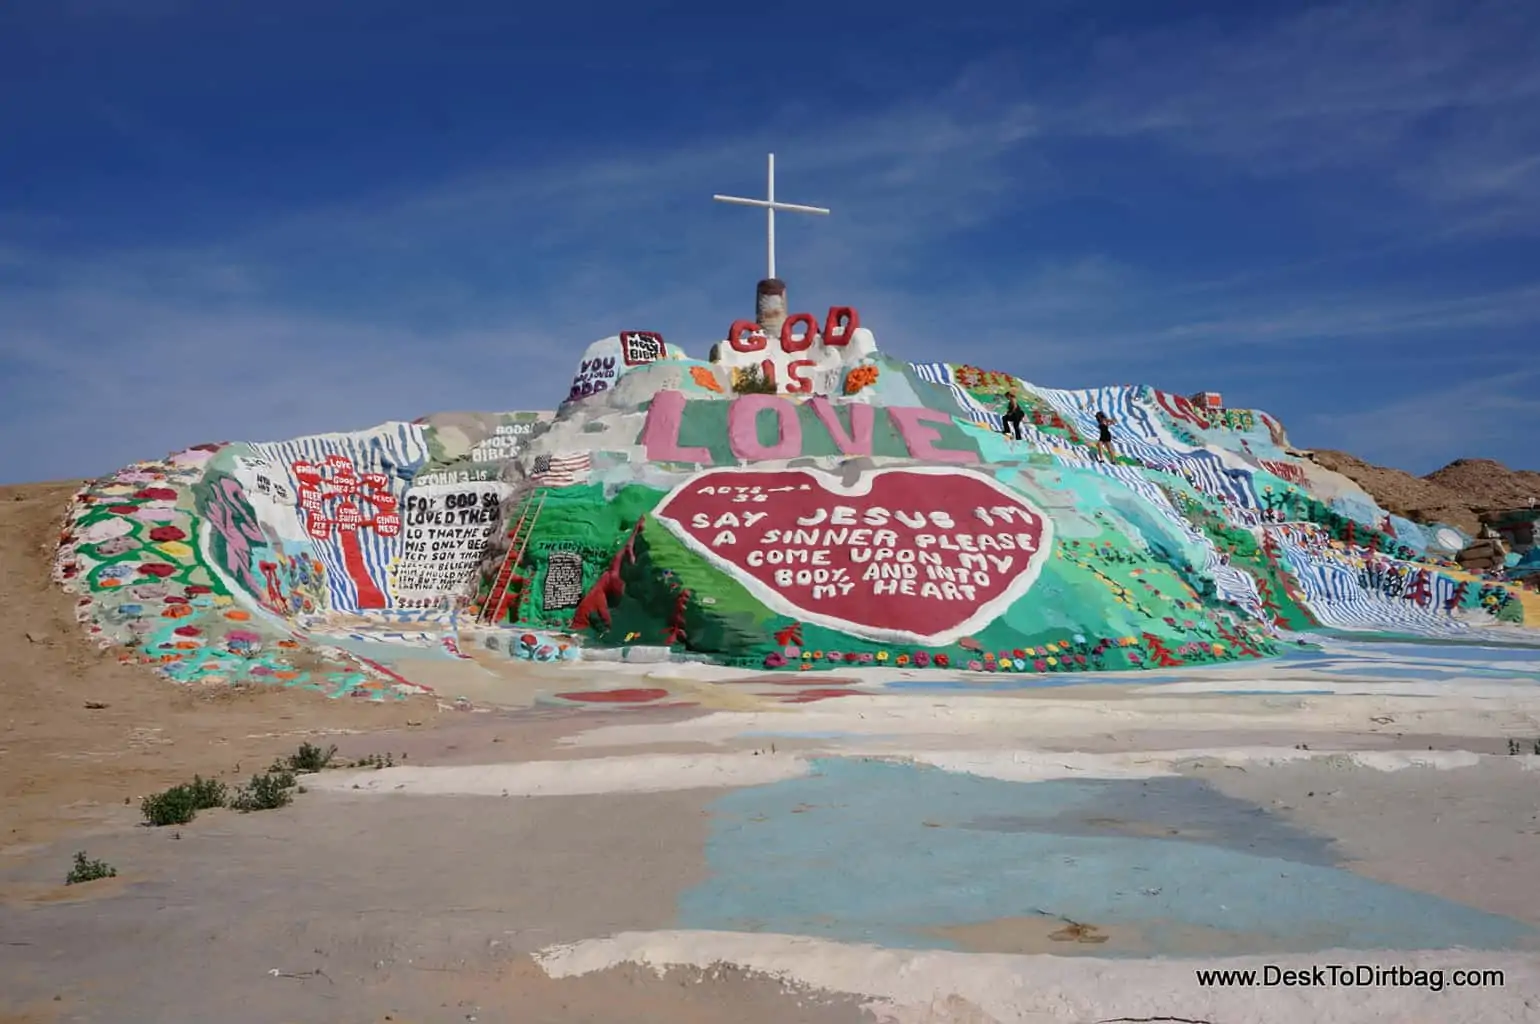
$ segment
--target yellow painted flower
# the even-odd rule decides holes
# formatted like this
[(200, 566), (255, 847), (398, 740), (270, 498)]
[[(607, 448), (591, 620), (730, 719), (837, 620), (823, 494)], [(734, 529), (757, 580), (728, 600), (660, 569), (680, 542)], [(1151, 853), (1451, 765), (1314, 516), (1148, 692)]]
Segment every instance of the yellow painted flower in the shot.
[(811, 660), (816, 657), (820, 656), (820, 652), (813, 652), (805, 650), (801, 653), (801, 658), (806, 661)]
[(878, 662), (883, 663), (887, 662), (889, 659), (888, 651), (882, 650), (876, 653), (875, 657)]
[(1052, 656), (1046, 657), (1046, 663), (1051, 666), (1055, 666), (1058, 663), (1056, 658)]
[(176, 541), (168, 541), (155, 545), (159, 550), (169, 557), (178, 560), (190, 558), (194, 551), (186, 542)]

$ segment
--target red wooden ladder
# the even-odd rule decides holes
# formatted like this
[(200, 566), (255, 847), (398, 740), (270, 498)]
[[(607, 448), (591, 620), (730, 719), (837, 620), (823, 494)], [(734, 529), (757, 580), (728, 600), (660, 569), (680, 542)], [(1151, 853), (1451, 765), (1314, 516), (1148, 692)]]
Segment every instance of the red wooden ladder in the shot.
[(543, 507), (547, 492), (546, 488), (537, 488), (528, 492), (518, 505), (516, 525), (508, 532), (508, 549), (478, 619), (484, 623), (494, 623), (499, 621), (506, 609), (510, 597), (508, 588), (517, 567), (521, 563), (536, 522)]

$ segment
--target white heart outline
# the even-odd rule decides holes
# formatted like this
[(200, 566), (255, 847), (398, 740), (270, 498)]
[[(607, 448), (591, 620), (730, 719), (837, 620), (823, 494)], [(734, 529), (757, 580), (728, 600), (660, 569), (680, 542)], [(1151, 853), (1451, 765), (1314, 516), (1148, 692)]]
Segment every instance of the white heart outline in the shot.
[[(847, 487), (837, 474), (815, 468), (768, 468), (742, 466), (709, 468), (694, 474), (675, 486), (653, 509), (652, 516), (692, 551), (734, 579), (767, 607), (791, 618), (879, 642), (933, 646), (946, 646), (987, 626), (1030, 590), (1052, 552), (1054, 524), (1049, 516), (1019, 492), (976, 470), (945, 466), (895, 466), (864, 470), (854, 484)], [(859, 497), (870, 493), (878, 476), (891, 473), (942, 476), (965, 476), (985, 484), (1007, 500), (1021, 506), (1040, 519), (1043, 526), (1036, 551), (1027, 556), (1026, 565), (1000, 594), (979, 606), (967, 619), (955, 626), (933, 634), (919, 634), (903, 630), (876, 628), (838, 617), (814, 612), (793, 602), (695, 537), (679, 520), (663, 511), (686, 490), (706, 476), (749, 474), (805, 474), (828, 493), (844, 497)]]

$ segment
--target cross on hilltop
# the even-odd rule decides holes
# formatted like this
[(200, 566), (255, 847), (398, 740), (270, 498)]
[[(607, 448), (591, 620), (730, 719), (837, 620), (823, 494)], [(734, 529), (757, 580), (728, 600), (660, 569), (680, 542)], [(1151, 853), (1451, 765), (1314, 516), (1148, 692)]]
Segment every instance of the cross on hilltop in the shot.
[(729, 196), (718, 194), (712, 196), (714, 200), (732, 204), (764, 208), (767, 215), (767, 279), (776, 280), (775, 215), (777, 211), (829, 215), (831, 211), (825, 208), (777, 202), (775, 198), (775, 158), (772, 152), (768, 157), (767, 197), (763, 200)]

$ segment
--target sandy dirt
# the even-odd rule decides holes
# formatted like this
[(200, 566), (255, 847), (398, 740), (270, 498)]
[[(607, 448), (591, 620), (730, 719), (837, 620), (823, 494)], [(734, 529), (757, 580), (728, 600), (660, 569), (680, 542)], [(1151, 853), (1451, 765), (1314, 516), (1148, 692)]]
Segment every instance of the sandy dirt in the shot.
[(0, 858), (69, 830), (92, 827), (112, 809), (200, 774), (234, 781), (268, 765), (279, 754), (292, 752), (305, 738), (331, 733), (431, 725), (440, 715), (436, 701), (428, 699), (383, 703), (337, 701), (300, 691), (240, 688), (196, 689), (172, 685), (139, 666), (119, 663), (116, 654), (90, 645), (74, 618), (72, 598), (49, 580), (49, 569), (64, 509), (78, 484), (60, 483), (0, 487), (0, 705)]
[[(705, 1024), (841, 1024), (869, 1019), (852, 998), (809, 993), (737, 969), (682, 969), (666, 974), (625, 966), (578, 979), (552, 980), (523, 955), (550, 938), (666, 924), (673, 891), (702, 869), (697, 856), (678, 858), (653, 834), (660, 825), (687, 849), (699, 809), (688, 802), (529, 803), (516, 814), (469, 800), (355, 808), (313, 794), (290, 813), (247, 816), (216, 810), (179, 829), (141, 827), (138, 800), (199, 774), (236, 783), (307, 740), (337, 744), (347, 758), (379, 753), (453, 764), (458, 758), (549, 756), (576, 715), (527, 712), (518, 718), (442, 711), (433, 697), (390, 703), (332, 700), (299, 690), (180, 687), (88, 643), (73, 614), (73, 599), (49, 581), (49, 567), (63, 512), (76, 482), (0, 487), (0, 921), (0, 1024), (50, 1024), (65, 1021), (377, 1022), (484, 1021)], [(120, 877), (74, 886), (60, 884), (77, 847), (124, 867)]]

